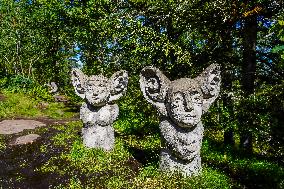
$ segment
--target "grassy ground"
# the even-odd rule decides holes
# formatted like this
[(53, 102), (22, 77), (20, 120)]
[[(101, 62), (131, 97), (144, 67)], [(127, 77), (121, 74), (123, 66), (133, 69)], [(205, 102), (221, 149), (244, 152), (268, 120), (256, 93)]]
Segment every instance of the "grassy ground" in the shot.
[(30, 118), (35, 117), (47, 117), (56, 119), (63, 118), (69, 118), (74, 116), (75, 114), (76, 109), (73, 108), (75, 107), (66, 107), (63, 103), (49, 102), (49, 103), (38, 100), (35, 99), (31, 97), (24, 93), (14, 93), (6, 91), (2, 91), (2, 100), (0, 100), (0, 119), (2, 119), (22, 117)]
[[(2, 176), (0, 170), (0, 189), (2, 184), (2, 188), (23, 188), (27, 187), (54, 188), (153, 188), (248, 188), (284, 188), (284, 168), (276, 162), (270, 161), (264, 157), (260, 157), (256, 155), (247, 156), (243, 154), (236, 149), (224, 147), (220, 139), (220, 132), (213, 132), (206, 130), (203, 142), (202, 151), (202, 159), (203, 169), (200, 176), (189, 178), (185, 178), (180, 175), (176, 174), (171, 175), (160, 172), (158, 168), (159, 158), (160, 138), (159, 133), (150, 133), (143, 135), (137, 135), (136, 131), (126, 132), (124, 121), (120, 119), (113, 125), (116, 131), (116, 141), (114, 150), (111, 152), (105, 152), (99, 149), (88, 149), (83, 146), (80, 133), (83, 124), (79, 121), (73, 121), (65, 125), (58, 125), (44, 128), (40, 128), (29, 132), (34, 132), (42, 135), (42, 140), (29, 146), (11, 147), (7, 147), (7, 142), (12, 137), (6, 137), (0, 136), (0, 160), (3, 158), (6, 165), (2, 167)], [(61, 118), (62, 115), (68, 117), (75, 114), (67, 108), (60, 104), (49, 103), (45, 110), (40, 108), (35, 104), (40, 103), (20, 94), (17, 98), (7, 92), (5, 101), (0, 102), (7, 108), (0, 108), (0, 117), (4, 118), (7, 117), (26, 116), (30, 117), (45, 116), (56, 118)], [(64, 114), (56, 113), (58, 109), (62, 110)], [(22, 102), (16, 100), (20, 97)], [(11, 113), (13, 109), (16, 113)]]
[(283, 188), (284, 169), (276, 163), (265, 160), (254, 156), (246, 157), (232, 149), (223, 149), (222, 145), (215, 143), (208, 138), (204, 139), (202, 151), (203, 170), (201, 175), (193, 178), (184, 178), (178, 174), (170, 175), (162, 173), (158, 170), (159, 150), (159, 145), (160, 141), (158, 136), (149, 136), (138, 137), (131, 135), (116, 137), (116, 143), (114, 151), (109, 153), (94, 149), (86, 149), (82, 144), (80, 136), (78, 134), (82, 126), (80, 122), (73, 122), (64, 127), (56, 127), (60, 132), (51, 138), (53, 148), (63, 148), (61, 155), (51, 158), (37, 170), (46, 173), (56, 173), (63, 178), (69, 178), (57, 187), (61, 188)]

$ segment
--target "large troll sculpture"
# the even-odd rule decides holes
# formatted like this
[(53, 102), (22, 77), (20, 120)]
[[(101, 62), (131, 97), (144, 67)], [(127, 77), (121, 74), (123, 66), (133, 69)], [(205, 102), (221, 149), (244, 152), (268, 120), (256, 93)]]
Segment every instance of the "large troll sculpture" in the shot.
[(220, 69), (218, 65), (214, 64), (206, 69), (202, 74), (197, 77), (192, 79), (188, 78), (182, 78), (177, 80), (171, 81), (159, 70), (153, 67), (146, 67), (141, 71), (140, 78), (140, 86), (146, 100), (152, 104), (157, 108), (160, 115), (160, 127), (162, 138), (162, 145), (160, 157), (160, 169), (166, 171), (178, 171), (187, 176), (197, 175), (201, 170), (201, 162), (200, 151), (202, 143), (203, 133), (204, 129), (201, 120), (202, 114), (206, 112), (218, 96), (220, 88)]
[(119, 71), (113, 74), (111, 78), (109, 79), (101, 75), (93, 75), (89, 77), (85, 75), (78, 69), (73, 69), (71, 73), (72, 79), (72, 83), (75, 89), (76, 94), (85, 100), (80, 109), (80, 117), (83, 122), (82, 137), (83, 135), (83, 142), (86, 147), (93, 148), (101, 148), (107, 151), (113, 150), (114, 144), (114, 130), (112, 124), (117, 118), (119, 113), (119, 109), (117, 105), (112, 102), (118, 99), (126, 92), (128, 80), (128, 75), (126, 71)]

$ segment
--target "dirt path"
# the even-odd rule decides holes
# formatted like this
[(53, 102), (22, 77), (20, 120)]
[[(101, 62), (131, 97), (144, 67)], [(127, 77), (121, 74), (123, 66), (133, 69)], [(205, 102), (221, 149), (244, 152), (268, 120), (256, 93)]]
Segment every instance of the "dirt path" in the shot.
[(6, 97), (4, 95), (0, 93), (0, 101), (5, 101)]
[(19, 188), (23, 189), (28, 188), (40, 188), (42, 189), (51, 187), (53, 184), (64, 183), (64, 180), (58, 180), (58, 175), (52, 174), (47, 175), (37, 170), (40, 167), (52, 157), (57, 156), (61, 153), (63, 149), (56, 148), (44, 153), (42, 151), (41, 146), (51, 146), (50, 139), (59, 132), (52, 127), (50, 127), (58, 124), (63, 125), (69, 122), (80, 120), (77, 118), (65, 119), (55, 120), (57, 119), (41, 118), (30, 119), (24, 118), (18, 118), (14, 120), (3, 120), (0, 124), (4, 122), (4, 126), (11, 125), (14, 123), (18, 123), (16, 126), (14, 125), (16, 131), (23, 130), (14, 134), (0, 134), (0, 136), (6, 144), (6, 149), (0, 149), (0, 188)]
[(23, 117), (17, 117), (13, 119), (0, 119), (0, 122), (6, 120), (32, 120), (41, 122), (45, 124), (46, 124), (46, 126), (57, 124), (65, 124), (71, 121), (75, 121), (80, 120), (79, 117), (70, 118), (60, 119), (55, 119), (44, 117), (29, 118)]
[(10, 135), (17, 134), (10, 140), (9, 144), (14, 145), (21, 145), (31, 143), (40, 138), (40, 135), (30, 134), (26, 135), (22, 135), (23, 131), (29, 130), (30, 131), (35, 129), (39, 127), (44, 127), (52, 125), (63, 124), (65, 124), (71, 121), (75, 121), (79, 119), (76, 118), (66, 119), (55, 120), (57, 119), (43, 118), (30, 119), (24, 118), (17, 118), (19, 119), (8, 120), (4, 120), (0, 122), (0, 135)]

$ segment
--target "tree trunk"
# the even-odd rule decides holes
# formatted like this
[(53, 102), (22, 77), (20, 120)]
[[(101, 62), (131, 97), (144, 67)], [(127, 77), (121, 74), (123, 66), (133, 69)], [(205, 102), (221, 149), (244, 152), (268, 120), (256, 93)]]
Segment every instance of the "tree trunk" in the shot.
[(223, 93), (222, 97), (223, 105), (227, 110), (229, 114), (229, 117), (222, 121), (226, 122), (224, 123), (226, 124), (224, 128), (225, 129), (224, 134), (224, 144), (227, 145), (234, 146), (235, 143), (234, 138), (234, 131), (232, 127), (232, 121), (234, 118), (233, 102), (232, 99), (231, 95), (227, 94), (229, 93), (227, 92), (232, 90), (232, 73), (228, 70), (223, 70), (222, 79), (223, 77), (223, 86), (222, 86), (225, 91), (228, 91), (225, 93)]
[[(231, 123), (230, 122), (234, 119), (232, 118), (234, 115), (233, 107), (233, 103), (230, 95), (224, 94), (223, 97), (223, 106), (227, 108), (229, 112), (230, 116), (228, 120), (226, 120), (226, 123), (229, 124), (225, 129), (224, 134), (224, 143), (225, 145), (234, 146), (235, 142), (234, 137), (234, 131), (231, 125), (230, 125)], [(228, 81), (232, 83), (231, 80), (230, 81), (228, 77), (227, 80)], [(232, 85), (227, 85), (227, 87), (230, 87)], [(224, 86), (226, 86), (225, 83)]]
[(232, 31), (234, 27), (232, 23), (228, 22), (223, 27), (222, 36), (221, 34), (222, 40), (222, 47), (219, 52), (213, 53), (220, 56), (220, 58), (222, 65), (222, 69), (221, 73), (222, 79), (222, 86), (223, 92), (221, 98), (223, 105), (228, 111), (227, 113), (229, 113), (229, 117), (225, 117), (222, 121), (223, 122), (224, 136), (223, 134), (224, 140), (223, 138), (224, 145), (233, 146), (234, 146), (235, 142), (234, 137), (234, 130), (232, 127), (232, 121), (234, 118), (234, 114), (232, 96), (228, 93), (232, 91), (233, 79), (233, 69), (232, 65), (236, 64), (235, 60), (233, 57), (233, 50), (232, 46), (233, 42)]
[[(242, 70), (243, 70), (241, 83), (244, 94), (245, 99), (249, 97), (249, 95), (253, 94), (254, 90), (254, 86), (256, 69), (256, 53), (257, 31), (257, 15), (252, 15), (254, 16), (246, 17), (244, 21), (243, 40), (243, 65)], [(242, 132), (240, 138), (240, 147), (244, 150), (249, 153), (252, 153), (252, 132), (250, 128), (252, 128), (253, 122), (253, 118), (248, 115), (244, 115), (241, 119), (240, 122), (242, 126)], [(245, 111), (244, 109), (244, 114), (249, 114), (251, 110), (246, 109)]]
[(233, 129), (229, 128), (231, 129), (227, 129), (224, 133), (224, 144), (226, 145), (233, 146), (235, 143), (234, 138), (234, 134)]

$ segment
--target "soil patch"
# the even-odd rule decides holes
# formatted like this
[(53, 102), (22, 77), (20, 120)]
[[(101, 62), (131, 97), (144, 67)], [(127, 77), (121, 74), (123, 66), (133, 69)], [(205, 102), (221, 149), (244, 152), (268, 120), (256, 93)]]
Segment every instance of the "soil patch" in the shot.
[(6, 99), (6, 97), (2, 94), (0, 94), (0, 101), (5, 101)]
[[(55, 157), (62, 153), (63, 149), (59, 148), (53, 148), (50, 143), (50, 138), (58, 132), (56, 129), (50, 128), (47, 132), (41, 133), (42, 137), (38, 138), (35, 142), (24, 145), (17, 145), (9, 146), (4, 150), (0, 152), (0, 188), (13, 188), (30, 189), (34, 189), (41, 188), (39, 189), (51, 188), (59, 183), (64, 184), (70, 178), (61, 177), (55, 173), (53, 174), (46, 174), (42, 172), (37, 170), (44, 164), (52, 157)], [(41, 146), (45, 146), (49, 149), (47, 153), (42, 153)]]
[(63, 119), (53, 119), (45, 117), (40, 117), (32, 119), (43, 123), (47, 125), (47, 126), (51, 125), (66, 124), (72, 121), (77, 121), (81, 119), (78, 117), (69, 118)]
[[(37, 128), (33, 126), (33, 124), (37, 123), (40, 125), (36, 127), (42, 126), (45, 126), (63, 124), (67, 124), (67, 123), (72, 121), (76, 121), (80, 120), (79, 117), (70, 118), (62, 119), (53, 119), (45, 117), (31, 118), (30, 118), (19, 117), (12, 120), (6, 120), (0, 119), (0, 134), (12, 134), (21, 132), (26, 129), (33, 129)], [(18, 132), (16, 132), (8, 131), (13, 129), (9, 127), (17, 127), (20, 131)], [(20, 126), (14, 124), (20, 123), (21, 126), (22, 124), (27, 125), (29, 126), (23, 126), (22, 129), (18, 128)], [(32, 123), (33, 122), (32, 126), (28, 123)], [(28, 128), (25, 128), (26, 127)]]

